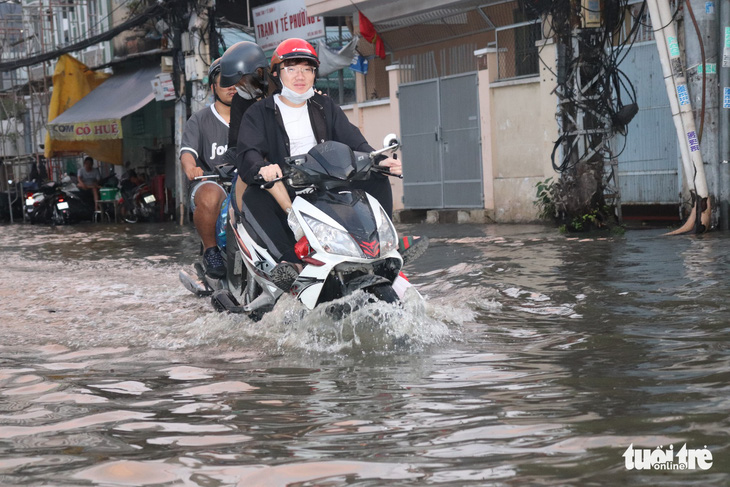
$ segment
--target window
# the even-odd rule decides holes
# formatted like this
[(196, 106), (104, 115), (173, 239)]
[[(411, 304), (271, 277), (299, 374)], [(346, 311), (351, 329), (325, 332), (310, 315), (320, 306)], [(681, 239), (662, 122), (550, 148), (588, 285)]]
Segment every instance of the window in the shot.
[(536, 44), (541, 38), (542, 24), (538, 21), (528, 21), (502, 27), (496, 28), (496, 41), (498, 52), (498, 80), (524, 77), (537, 75), (539, 71), (539, 49)]

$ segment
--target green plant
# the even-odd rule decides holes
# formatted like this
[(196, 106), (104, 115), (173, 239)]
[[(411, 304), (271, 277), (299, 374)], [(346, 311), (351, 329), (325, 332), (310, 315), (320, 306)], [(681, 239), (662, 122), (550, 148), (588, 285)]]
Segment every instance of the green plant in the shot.
[(571, 223), (572, 228), (576, 231), (582, 231), (601, 226), (597, 214), (597, 210), (595, 210), (590, 213), (579, 216), (573, 219)]
[(556, 202), (556, 189), (555, 184), (551, 177), (536, 183), (536, 200), (532, 203), (538, 207), (538, 216), (542, 219), (554, 219), (557, 215)]

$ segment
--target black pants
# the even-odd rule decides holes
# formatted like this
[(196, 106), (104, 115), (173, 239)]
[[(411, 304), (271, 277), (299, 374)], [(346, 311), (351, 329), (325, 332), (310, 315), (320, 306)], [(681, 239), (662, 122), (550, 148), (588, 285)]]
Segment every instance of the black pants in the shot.
[(83, 189), (79, 188), (77, 193), (80, 199), (89, 207), (93, 209), (95, 206), (94, 194), (92, 189)]
[[(243, 196), (243, 206), (242, 210), (247, 230), (257, 236), (257, 242), (267, 248), (276, 261), (300, 262), (294, 251), (295, 238), (287, 223), (287, 216), (269, 192), (262, 189), (257, 185), (249, 185)], [(392, 191), (388, 179), (379, 175), (373, 175), (370, 179), (351, 183), (350, 187), (354, 189), (362, 189), (377, 199), (390, 218), (392, 218)], [(295, 195), (290, 190), (290, 198), (294, 199)]]

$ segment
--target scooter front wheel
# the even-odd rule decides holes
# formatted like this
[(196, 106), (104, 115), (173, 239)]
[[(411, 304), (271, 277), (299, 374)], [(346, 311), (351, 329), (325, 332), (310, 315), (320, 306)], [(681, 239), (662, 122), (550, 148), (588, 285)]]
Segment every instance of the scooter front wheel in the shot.
[(395, 303), (399, 302), (399, 298), (396, 292), (390, 284), (380, 283), (367, 288), (364, 290), (378, 300), (388, 303)]

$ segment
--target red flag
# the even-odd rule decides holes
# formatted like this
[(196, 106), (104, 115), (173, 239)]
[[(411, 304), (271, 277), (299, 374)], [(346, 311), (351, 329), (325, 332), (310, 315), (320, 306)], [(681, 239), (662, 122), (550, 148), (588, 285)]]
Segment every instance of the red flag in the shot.
[(359, 12), (359, 16), (360, 34), (368, 41), (375, 44), (376, 55), (383, 59), (386, 57), (384, 44), (382, 40), (378, 35), (373, 25), (365, 15), (361, 12)]

